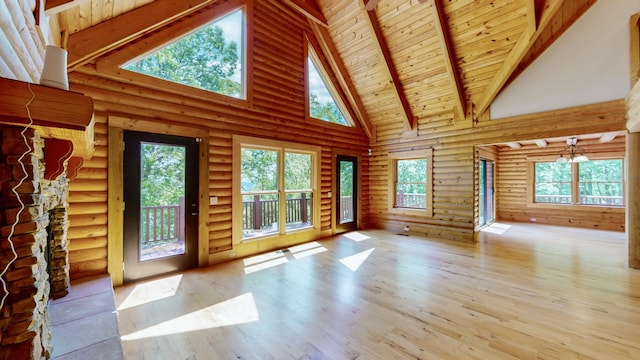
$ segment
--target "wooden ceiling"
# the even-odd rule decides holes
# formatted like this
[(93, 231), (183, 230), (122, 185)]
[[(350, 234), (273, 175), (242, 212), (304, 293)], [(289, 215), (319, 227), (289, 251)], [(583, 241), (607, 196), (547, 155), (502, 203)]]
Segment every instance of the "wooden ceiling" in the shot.
[[(331, 62), (342, 86), (365, 127), (374, 127), (374, 142), (420, 133), (439, 126), (464, 126), (489, 115), (485, 112), (499, 92), (532, 62), (597, 0), (273, 0), (282, 1), (306, 16), (321, 44), (325, 44), (324, 55), (331, 58), (331, 51), (339, 56)], [(57, 13), (60, 30), (66, 31), (72, 40), (74, 35), (134, 9), (153, 4), (153, 0), (47, 0), (49, 14)], [(214, 0), (188, 0), (192, 6), (204, 6)]]

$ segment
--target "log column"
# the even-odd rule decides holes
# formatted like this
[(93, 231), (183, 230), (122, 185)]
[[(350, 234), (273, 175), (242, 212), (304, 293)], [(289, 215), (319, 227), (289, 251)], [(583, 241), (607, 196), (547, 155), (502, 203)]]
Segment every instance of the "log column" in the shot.
[(627, 184), (626, 188), (627, 210), (627, 215), (626, 224), (628, 244), (628, 267), (636, 269), (640, 269), (640, 80), (633, 88), (630, 94), (626, 100), (627, 114), (627, 128), (630, 132), (626, 137)]

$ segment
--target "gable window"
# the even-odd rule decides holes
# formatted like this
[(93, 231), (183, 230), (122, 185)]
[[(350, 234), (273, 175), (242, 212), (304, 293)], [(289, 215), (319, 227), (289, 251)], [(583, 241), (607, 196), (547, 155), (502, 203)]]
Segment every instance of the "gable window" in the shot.
[(431, 216), (432, 212), (432, 149), (392, 153), (390, 153), (389, 180), (393, 190), (390, 195), (389, 199), (390, 211), (396, 213), (410, 214)]
[(202, 89), (239, 99), (245, 99), (245, 64), (244, 60), (245, 24), (243, 10), (239, 9), (234, 11), (167, 45), (153, 52), (122, 66), (123, 69), (196, 88)]
[(284, 142), (272, 141), (267, 142), (263, 140), (237, 136), (234, 139), (234, 153), (239, 152), (239, 158), (234, 157), (234, 174), (237, 170), (240, 174), (233, 184), (234, 190), (240, 196), (234, 196), (234, 218), (241, 219), (241, 233), (235, 241), (251, 240), (271, 235), (282, 235), (307, 229), (313, 229), (317, 223), (318, 211), (319, 151), (316, 147)]
[(534, 203), (585, 205), (616, 206), (624, 206), (623, 187), (623, 159), (598, 159), (585, 162), (572, 163), (534, 162)]
[(339, 103), (335, 100), (338, 98), (335, 94), (333, 87), (329, 87), (330, 81), (324, 70), (320, 61), (313, 49), (311, 45), (307, 45), (308, 52), (307, 63), (308, 102), (309, 116), (313, 118), (345, 126), (352, 126), (344, 115), (345, 112), (340, 108)]

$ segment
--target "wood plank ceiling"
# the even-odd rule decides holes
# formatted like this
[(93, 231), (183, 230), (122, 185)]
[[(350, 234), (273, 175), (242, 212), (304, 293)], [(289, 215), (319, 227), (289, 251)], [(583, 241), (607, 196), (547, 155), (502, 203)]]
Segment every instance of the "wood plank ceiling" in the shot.
[[(341, 69), (334, 69), (351, 101), (358, 114), (366, 118), (360, 121), (375, 126), (373, 142), (382, 142), (426, 132), (439, 126), (467, 127), (490, 116), (485, 112), (499, 92), (531, 63), (597, 0), (321, 0), (285, 0), (291, 7), (307, 16), (316, 34), (338, 54)], [(49, 0), (46, 7), (50, 13), (57, 13), (60, 30), (67, 33), (71, 38), (105, 21), (154, 2), (149, 0)], [(189, 0), (199, 6), (213, 1)]]

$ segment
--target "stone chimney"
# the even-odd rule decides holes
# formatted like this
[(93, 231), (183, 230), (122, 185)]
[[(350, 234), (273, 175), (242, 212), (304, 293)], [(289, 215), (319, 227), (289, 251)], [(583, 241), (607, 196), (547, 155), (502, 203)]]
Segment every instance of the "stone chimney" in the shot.
[[(22, 135), (23, 127), (0, 125), (0, 275), (9, 293), (0, 288), (0, 299), (4, 298), (0, 313), (0, 359), (49, 359), (51, 352), (48, 300), (52, 297), (61, 297), (67, 294), (69, 287), (69, 272), (67, 238), (68, 183), (65, 172), (51, 180), (45, 177), (44, 146), (45, 142), (33, 128), (25, 130), (26, 143)], [(15, 194), (13, 188), (19, 195), (19, 200)]]

